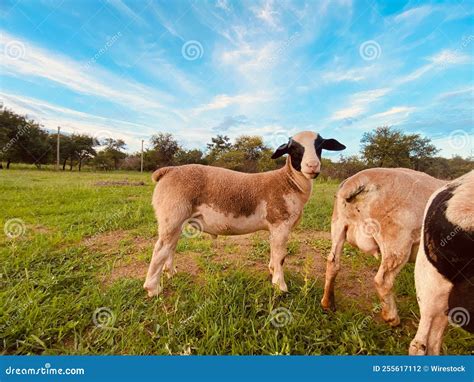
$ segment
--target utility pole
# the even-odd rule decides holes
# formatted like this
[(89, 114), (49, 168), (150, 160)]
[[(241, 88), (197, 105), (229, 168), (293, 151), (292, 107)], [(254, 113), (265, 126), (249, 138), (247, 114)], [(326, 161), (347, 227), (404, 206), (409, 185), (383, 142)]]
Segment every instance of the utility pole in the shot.
[(141, 145), (141, 167), (140, 172), (143, 173), (144, 154), (144, 141), (142, 138)]
[(60, 170), (59, 169), (60, 155), (60, 129), (62, 129), (58, 126), (57, 143), (57, 148), (56, 165), (56, 171)]

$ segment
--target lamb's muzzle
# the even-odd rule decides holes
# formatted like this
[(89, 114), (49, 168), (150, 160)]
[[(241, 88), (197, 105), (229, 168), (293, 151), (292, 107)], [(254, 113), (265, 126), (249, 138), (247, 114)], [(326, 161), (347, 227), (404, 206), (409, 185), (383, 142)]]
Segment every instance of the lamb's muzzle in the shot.
[(187, 165), (176, 167), (168, 167), (157, 170), (151, 177), (157, 182), (152, 201), (158, 223), (159, 238), (155, 246), (144, 286), (150, 296), (159, 294), (158, 286), (163, 268), (174, 274), (173, 259), (174, 252), (183, 227), (190, 219), (196, 228), (212, 235), (234, 235), (250, 233), (260, 230), (270, 230), (270, 241), (271, 253), (269, 265), (273, 283), (283, 291), (287, 291), (282, 268), (287, 251), (286, 245), (290, 231), (300, 220), (304, 206), (311, 194), (313, 181), (320, 170), (321, 149), (341, 150), (346, 147), (333, 139), (325, 140), (316, 133), (302, 132), (292, 137), (289, 142), (279, 147), (271, 157), (276, 158), (289, 153), (285, 166), (278, 170), (257, 174), (247, 174), (216, 167), (197, 165)]

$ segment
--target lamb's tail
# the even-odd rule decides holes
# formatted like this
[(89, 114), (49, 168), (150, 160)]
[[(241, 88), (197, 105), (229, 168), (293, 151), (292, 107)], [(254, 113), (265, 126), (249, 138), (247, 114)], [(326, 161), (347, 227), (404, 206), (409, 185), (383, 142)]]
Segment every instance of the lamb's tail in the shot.
[(154, 182), (158, 182), (160, 178), (161, 178), (169, 172), (175, 168), (172, 166), (168, 167), (164, 167), (159, 169), (155, 171), (154, 172), (151, 177)]
[(354, 201), (357, 196), (365, 191), (368, 191), (368, 186), (362, 177), (357, 177), (353, 178), (346, 179), (343, 183), (342, 182), (338, 191), (338, 196), (342, 198), (348, 202)]

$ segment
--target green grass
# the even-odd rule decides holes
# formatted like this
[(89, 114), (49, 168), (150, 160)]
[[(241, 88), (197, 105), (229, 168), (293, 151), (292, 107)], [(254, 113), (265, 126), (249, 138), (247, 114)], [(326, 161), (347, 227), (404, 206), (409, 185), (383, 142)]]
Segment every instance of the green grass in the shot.
[[(338, 312), (324, 315), (319, 306), (323, 288), (323, 272), (310, 271), (313, 263), (322, 264), (330, 246), (329, 239), (313, 236), (318, 231), (329, 231), (333, 197), (338, 184), (316, 182), (312, 198), (306, 208), (304, 217), (289, 245), (289, 261), (285, 273), (290, 292), (282, 295), (272, 287), (266, 270), (269, 248), (265, 235), (252, 235), (243, 246), (229, 240), (222, 241), (220, 248), (208, 237), (180, 240), (177, 256), (189, 264), (193, 258), (198, 272), (180, 271), (171, 281), (163, 277), (164, 292), (159, 298), (146, 299), (142, 285), (156, 235), (156, 224), (150, 203), (153, 187), (148, 174), (126, 173), (76, 173), (16, 169), (0, 172), (1, 218), (2, 228), (10, 221), (6, 231), (13, 232), (11, 219), (20, 219), (26, 231), (17, 238), (8, 238), (3, 231), (0, 235), (0, 346), (2, 354), (406, 354), (408, 346), (415, 333), (418, 316), (411, 266), (404, 268), (396, 286), (402, 325), (394, 330), (382, 322), (373, 308), (378, 303), (370, 281), (364, 276), (367, 269), (376, 270), (377, 261), (349, 247), (345, 250), (342, 263), (346, 273), (342, 276), (337, 288)], [(446, 336), (444, 351), (453, 354), (470, 354), (472, 345), (470, 336), (458, 328), (450, 328)], [(97, 186), (97, 181), (125, 180), (132, 182), (145, 181), (145, 186)], [(344, 292), (356, 285), (370, 296), (349, 296)], [(278, 308), (284, 326), (274, 326), (271, 312)], [(240, 266), (232, 262), (234, 255), (251, 262)], [(124, 274), (116, 274), (117, 269), (127, 269)]]

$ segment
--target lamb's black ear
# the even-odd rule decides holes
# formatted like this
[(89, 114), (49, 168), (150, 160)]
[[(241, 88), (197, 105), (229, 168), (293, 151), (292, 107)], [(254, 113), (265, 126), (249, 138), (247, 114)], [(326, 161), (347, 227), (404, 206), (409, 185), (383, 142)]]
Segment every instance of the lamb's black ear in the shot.
[(334, 139), (324, 139), (322, 145), (320, 146), (324, 149), (332, 151), (340, 151), (346, 149), (346, 146)]
[(283, 155), (288, 153), (289, 142), (278, 147), (271, 157), (273, 159), (275, 159), (280, 157)]

